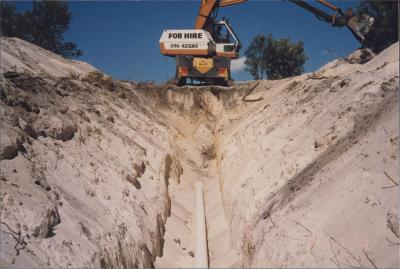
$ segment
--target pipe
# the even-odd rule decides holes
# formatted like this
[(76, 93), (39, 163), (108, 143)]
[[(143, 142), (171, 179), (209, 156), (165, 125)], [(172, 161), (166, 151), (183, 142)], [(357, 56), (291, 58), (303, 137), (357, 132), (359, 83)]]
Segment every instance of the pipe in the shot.
[(196, 231), (195, 252), (194, 256), (195, 260), (195, 268), (208, 268), (208, 259), (207, 242), (206, 227), (204, 207), (203, 185), (199, 181), (196, 185)]

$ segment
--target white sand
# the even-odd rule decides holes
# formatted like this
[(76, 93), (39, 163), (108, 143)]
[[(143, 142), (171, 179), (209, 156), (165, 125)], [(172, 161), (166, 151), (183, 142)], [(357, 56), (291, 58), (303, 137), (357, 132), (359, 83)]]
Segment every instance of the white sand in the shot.
[[(95, 68), (85, 63), (67, 60), (18, 39), (2, 39), (2, 82), (0, 106), (1, 142), (0, 161), (1, 237), (0, 267), (152, 267), (193, 267), (195, 184), (201, 180), (205, 187), (205, 203), (210, 267), (399, 267), (398, 208), (399, 190), (390, 179), (399, 183), (398, 146), (399, 141), (398, 70), (398, 43), (392, 46), (366, 64), (351, 64), (336, 60), (315, 73), (278, 81), (263, 81), (244, 99), (260, 101), (247, 102), (242, 99), (255, 82), (244, 83), (229, 89), (206, 87), (178, 88), (112, 81), (112, 86), (101, 80), (93, 83), (81, 81)], [(20, 229), (25, 245), (16, 256), (16, 242), (6, 224), (16, 233)]]

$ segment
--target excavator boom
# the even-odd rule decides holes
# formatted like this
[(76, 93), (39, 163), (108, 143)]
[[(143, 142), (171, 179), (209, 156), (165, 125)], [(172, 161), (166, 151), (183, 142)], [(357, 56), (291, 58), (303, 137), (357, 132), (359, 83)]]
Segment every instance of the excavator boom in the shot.
[(196, 21), (195, 25), (195, 29), (203, 29), (207, 28), (207, 24), (211, 23), (212, 22), (208, 22), (212, 19), (212, 13), (220, 7), (223, 7), (231, 5), (240, 4), (245, 2), (248, 0), (202, 0), (202, 1)]

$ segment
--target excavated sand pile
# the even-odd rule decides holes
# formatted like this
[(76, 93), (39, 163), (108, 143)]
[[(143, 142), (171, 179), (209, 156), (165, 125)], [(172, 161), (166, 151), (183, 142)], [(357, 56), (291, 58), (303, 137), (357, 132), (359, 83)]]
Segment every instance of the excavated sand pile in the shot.
[(207, 226), (209, 266), (217, 267), (399, 267), (399, 175), (398, 156), (399, 128), (398, 82), (399, 46), (395, 44), (365, 64), (352, 64), (344, 60), (335, 60), (314, 73), (277, 81), (248, 82), (230, 88), (210, 87), (184, 87), (115, 81), (86, 63), (67, 60), (19, 39), (1, 38), (1, 61), (0, 118), (1, 131), (0, 168), (1, 232), (0, 259), (1, 267), (91, 267), (112, 268), (157, 267), (192, 267), (194, 263), (195, 184), (199, 181), (203, 183)]
[(237, 113), (236, 108), (226, 112), (217, 126), (218, 134), (216, 143), (219, 179), (222, 191), (224, 208), (231, 231), (231, 246), (241, 253), (241, 265), (255, 267), (375, 267), (398, 268), (399, 264), (399, 105), (399, 48), (398, 42), (364, 65), (346, 63), (342, 60), (336, 60), (314, 73), (279, 81), (263, 81), (252, 94), (262, 100)]

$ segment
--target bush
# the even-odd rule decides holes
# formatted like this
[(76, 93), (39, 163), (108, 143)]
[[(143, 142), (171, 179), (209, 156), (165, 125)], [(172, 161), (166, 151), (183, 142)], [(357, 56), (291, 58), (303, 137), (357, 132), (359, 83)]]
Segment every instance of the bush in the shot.
[(90, 71), (86, 76), (81, 79), (81, 81), (90, 83), (91, 84), (97, 87), (103, 87), (107, 89), (112, 91), (115, 90), (115, 86), (113, 81), (111, 77), (107, 76), (106, 76), (102, 73), (98, 71)]

